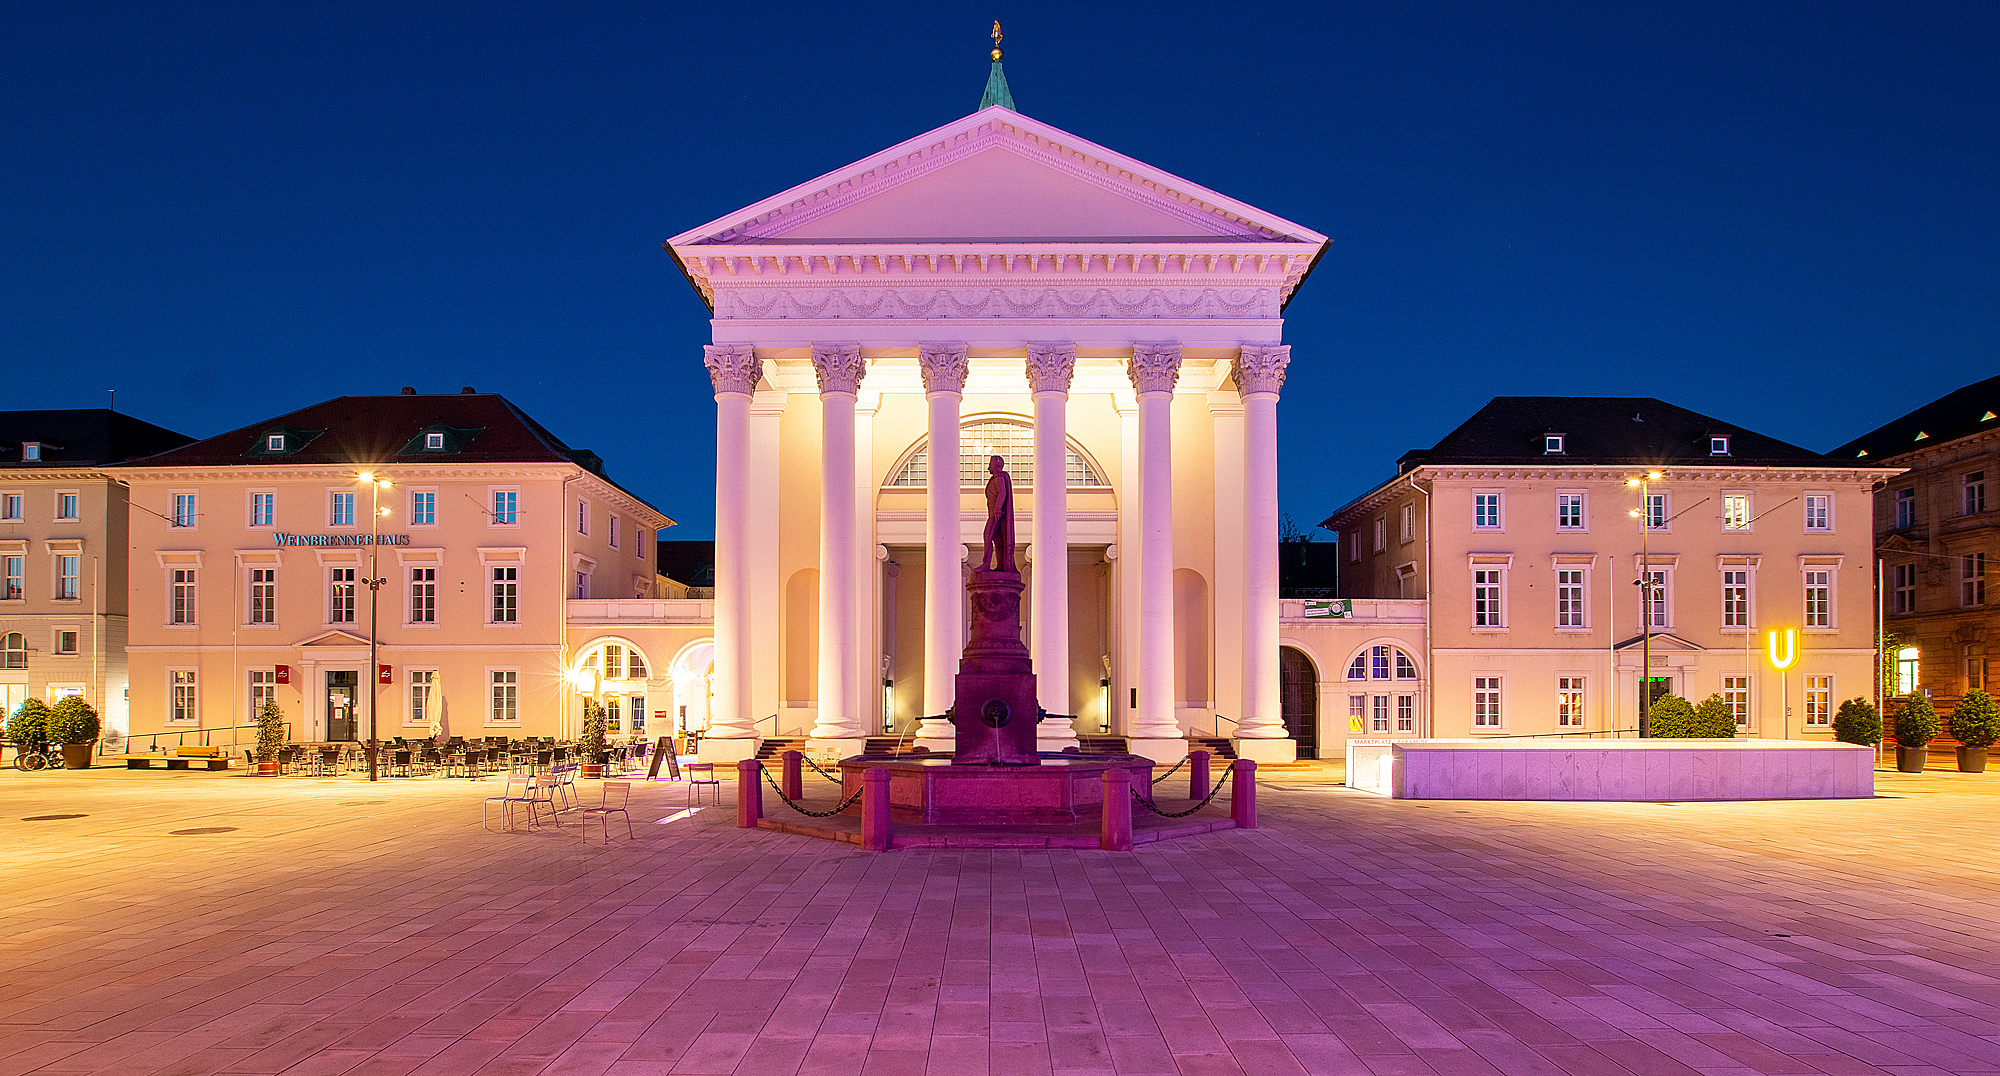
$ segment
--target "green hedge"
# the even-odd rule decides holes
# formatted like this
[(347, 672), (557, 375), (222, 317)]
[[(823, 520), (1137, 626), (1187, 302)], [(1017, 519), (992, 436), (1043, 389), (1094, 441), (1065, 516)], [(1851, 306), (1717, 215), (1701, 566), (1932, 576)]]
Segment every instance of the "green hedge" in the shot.
[(1656, 738), (1734, 738), (1737, 732), (1731, 709), (1719, 695), (1712, 695), (1697, 708), (1679, 696), (1667, 695), (1656, 700), (1649, 710), (1649, 736)]

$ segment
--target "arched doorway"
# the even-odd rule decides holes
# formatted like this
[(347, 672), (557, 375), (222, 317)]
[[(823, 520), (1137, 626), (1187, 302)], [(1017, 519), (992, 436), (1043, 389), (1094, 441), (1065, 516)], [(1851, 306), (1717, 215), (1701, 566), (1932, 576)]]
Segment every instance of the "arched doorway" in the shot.
[(1297, 743), (1297, 757), (1301, 759), (1317, 759), (1317, 674), (1312, 662), (1302, 651), (1290, 646), (1280, 647), (1281, 715), (1288, 734)]

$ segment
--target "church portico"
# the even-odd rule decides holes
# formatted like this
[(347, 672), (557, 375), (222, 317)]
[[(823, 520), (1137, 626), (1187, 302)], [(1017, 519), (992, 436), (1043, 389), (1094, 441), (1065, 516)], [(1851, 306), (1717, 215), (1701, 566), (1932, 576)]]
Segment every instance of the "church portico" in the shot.
[(955, 742), (944, 716), (969, 626), (964, 585), (981, 556), (987, 459), (999, 455), (1011, 484), (1024, 586), (1021, 632), (1037, 677), (1042, 750), (1060, 750), (1084, 734), (1129, 736), (1136, 752), (1170, 763), (1187, 753), (1187, 735), (1236, 734), (1252, 758), (1290, 759), (1278, 688), (1276, 403), (1290, 349), (1282, 343), (1281, 307), (1325, 245), (1326, 238), (997, 106), (678, 237), (668, 244), (711, 308), (718, 425), (715, 710), (706, 742), (720, 757), (751, 754), (759, 736), (807, 736), (825, 753), (852, 753), (866, 736), (890, 735), (940, 751)]

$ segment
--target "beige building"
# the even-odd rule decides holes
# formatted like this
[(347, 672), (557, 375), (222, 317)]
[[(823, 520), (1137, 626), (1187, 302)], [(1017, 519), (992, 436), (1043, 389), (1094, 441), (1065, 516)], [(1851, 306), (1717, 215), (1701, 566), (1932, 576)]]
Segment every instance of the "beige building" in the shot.
[[(1432, 702), (1428, 718), (1391, 732), (1422, 736), (1533, 735), (1634, 730), (1640, 725), (1642, 669), (1648, 698), (1670, 692), (1697, 702), (1718, 693), (1730, 704), (1745, 735), (1771, 738), (1828, 737), (1831, 713), (1844, 698), (1874, 696), (1875, 641), (1871, 485), (1898, 472), (1866, 461), (1829, 458), (1650, 398), (1499, 397), (1431, 449), (1406, 455), (1397, 475), (1325, 520), (1343, 545), (1341, 594), (1356, 598), (1428, 599)], [(1765, 650), (1776, 629), (1782, 658), (1788, 629), (1795, 644), (1792, 664), (1781, 673)]]
[(126, 729), (127, 495), (125, 487), (105, 470), (106, 465), (184, 445), (191, 438), (107, 409), (0, 412), (0, 714), (10, 714), (29, 696), (51, 703), (66, 695), (82, 695), (98, 709), (110, 734)]
[[(149, 735), (244, 726), (264, 699), (275, 698), (291, 719), (294, 740), (368, 740), (371, 694), (378, 736), (425, 736), (435, 724), (456, 735), (573, 735), (582, 693), (614, 703), (622, 732), (644, 727), (674, 696), (671, 670), (681, 648), (707, 632), (672, 628), (678, 607), (659, 598), (653, 536), (673, 521), (612, 481), (594, 453), (569, 447), (500, 395), (476, 393), (419, 396), (407, 388), (401, 396), (339, 398), (117, 468), (131, 488), (131, 723), (138, 750), (150, 745)], [(372, 630), (377, 669), (369, 669)]]

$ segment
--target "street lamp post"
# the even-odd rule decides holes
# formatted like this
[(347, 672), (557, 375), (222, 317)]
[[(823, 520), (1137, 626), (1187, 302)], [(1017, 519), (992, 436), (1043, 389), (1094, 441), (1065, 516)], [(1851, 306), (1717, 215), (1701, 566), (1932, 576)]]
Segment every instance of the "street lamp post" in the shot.
[(371, 593), (370, 647), (369, 678), (370, 685), (368, 763), (369, 781), (378, 781), (378, 747), (376, 714), (379, 694), (378, 633), (379, 591), (387, 578), (379, 576), (379, 520), (390, 511), (379, 505), (380, 490), (392, 486), (389, 480), (364, 471), (358, 478), (371, 488), (370, 577), (364, 580)]
[(1649, 561), (1650, 501), (1650, 482), (1664, 478), (1661, 471), (1649, 471), (1643, 475), (1627, 479), (1627, 487), (1641, 490), (1641, 507), (1631, 513), (1639, 519), (1641, 539), (1641, 554), (1640, 577), (1633, 582), (1642, 589), (1642, 666), (1639, 679), (1639, 731), (1642, 739), (1650, 736), (1650, 641), (1654, 585)]

